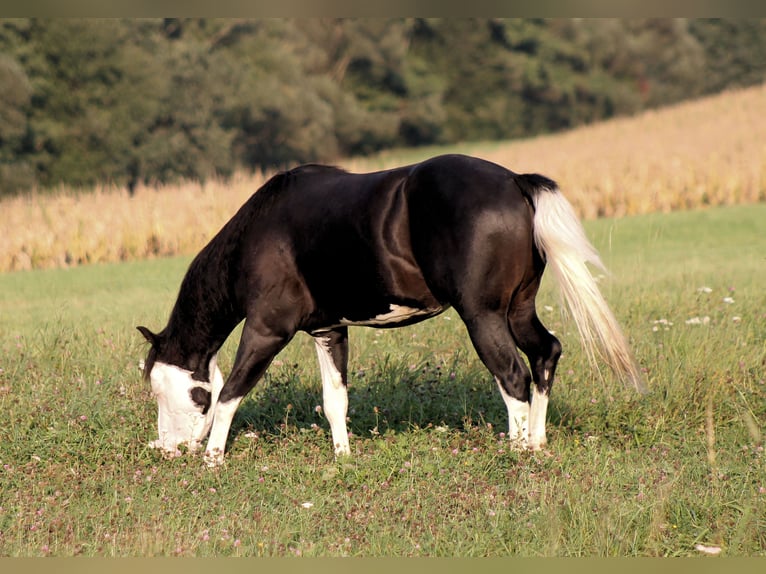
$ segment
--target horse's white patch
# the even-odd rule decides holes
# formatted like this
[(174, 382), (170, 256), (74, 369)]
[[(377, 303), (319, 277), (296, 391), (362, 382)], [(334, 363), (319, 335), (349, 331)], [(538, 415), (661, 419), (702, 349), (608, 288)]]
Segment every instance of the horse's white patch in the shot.
[[(158, 401), (158, 440), (150, 442), (151, 448), (158, 448), (172, 455), (178, 455), (178, 445), (184, 444), (191, 450), (198, 450), (212, 423), (217, 399), (223, 384), (223, 378), (214, 356), (210, 363), (212, 384), (193, 380), (191, 372), (169, 364), (158, 362), (154, 364), (150, 376), (152, 391)], [(203, 408), (192, 400), (191, 392), (196, 386), (211, 393), (211, 404), (206, 414), (202, 414)]]
[(547, 409), (549, 398), (547, 393), (540, 392), (535, 384), (532, 387), (532, 400), (530, 410), (529, 437), (529, 443), (528, 447), (532, 450), (538, 450), (545, 446), (547, 442), (545, 426)]
[(150, 376), (152, 391), (158, 401), (158, 439), (149, 444), (154, 448), (159, 448), (170, 454), (178, 454), (178, 445), (184, 444), (193, 449), (197, 448), (204, 437), (206, 416), (202, 414), (202, 408), (192, 400), (190, 393), (193, 387), (202, 387), (209, 391), (211, 386), (193, 380), (190, 372), (173, 365), (158, 362), (153, 366)]
[(369, 326), (376, 326), (394, 324), (402, 322), (414, 317), (423, 316), (430, 316), (437, 313), (442, 309), (423, 309), (415, 308), (393, 304), (389, 304), (390, 312), (381, 314), (367, 320), (354, 321), (343, 318), (341, 320), (341, 324), (346, 325)]
[(518, 400), (507, 394), (499, 379), (495, 378), (497, 384), (508, 411), (509, 425), (509, 429), (508, 436), (513, 445), (522, 449), (526, 448), (528, 444), (528, 433), (530, 413), (530, 406), (528, 402)]
[(321, 373), (323, 388), (323, 409), (331, 428), (335, 456), (350, 454), (350, 449), (346, 424), (348, 401), (347, 389), (342, 380), (342, 376), (335, 364), (330, 353), (329, 338), (325, 337), (315, 337), (315, 344)]

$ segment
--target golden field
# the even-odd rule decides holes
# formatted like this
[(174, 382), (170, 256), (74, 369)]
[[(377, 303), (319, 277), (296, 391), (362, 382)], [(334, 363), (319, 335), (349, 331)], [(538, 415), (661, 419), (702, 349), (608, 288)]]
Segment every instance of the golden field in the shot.
[[(467, 153), (494, 161), (518, 172), (538, 172), (555, 179), (583, 218), (624, 215), (766, 201), (766, 84), (577, 129), (564, 133), (514, 142), (476, 144), (385, 153), (372, 158), (340, 161), (339, 165), (354, 172), (390, 167), (447, 151)], [(63, 188), (51, 193), (38, 193), (0, 200), (0, 272), (195, 253), (268, 177), (241, 173), (228, 181), (191, 182), (163, 187), (139, 187), (131, 198), (126, 190), (105, 187), (86, 191)]]

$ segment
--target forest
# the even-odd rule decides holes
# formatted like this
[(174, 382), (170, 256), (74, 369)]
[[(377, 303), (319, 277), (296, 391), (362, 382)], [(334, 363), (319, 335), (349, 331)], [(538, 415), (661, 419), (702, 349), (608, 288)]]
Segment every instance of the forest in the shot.
[(128, 187), (190, 179), (226, 178), (239, 170), (264, 171), (301, 162), (329, 162), (391, 148), (519, 138), (559, 131), (766, 80), (766, 19), (731, 20), (685, 19), (166, 19), (0, 19), (0, 196), (67, 185), (82, 188), (103, 184)]

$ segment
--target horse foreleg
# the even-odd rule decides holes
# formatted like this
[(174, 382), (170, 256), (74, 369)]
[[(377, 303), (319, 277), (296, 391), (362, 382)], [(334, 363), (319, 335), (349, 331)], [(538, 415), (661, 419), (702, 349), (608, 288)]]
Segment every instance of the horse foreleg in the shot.
[(232, 422), (237, 409), (243, 399), (260, 379), (272, 360), (287, 343), (290, 339), (270, 334), (264, 334), (251, 326), (246, 321), (233, 367), (229, 377), (220, 392), (215, 408), (212, 425), (204, 457), (206, 464), (212, 467), (222, 464), (227, 440)]
[(237, 409), (243, 398), (244, 397), (236, 397), (226, 402), (220, 402), (216, 404), (212, 427), (205, 452), (204, 457), (205, 463), (210, 467), (220, 466), (223, 462), (225, 448), (231, 424)]
[(315, 335), (315, 343), (322, 379), (324, 412), (330, 425), (335, 456), (350, 455), (350, 449), (346, 421), (348, 405), (347, 384), (348, 341), (346, 328), (340, 328), (335, 330)]

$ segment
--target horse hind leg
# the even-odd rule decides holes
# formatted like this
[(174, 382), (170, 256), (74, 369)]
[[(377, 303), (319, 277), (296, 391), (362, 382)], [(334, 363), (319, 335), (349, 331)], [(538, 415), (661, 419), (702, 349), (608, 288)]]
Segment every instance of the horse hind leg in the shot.
[(527, 355), (532, 372), (534, 384), (532, 389), (529, 422), (529, 438), (528, 449), (539, 450), (547, 444), (546, 429), (546, 420), (548, 403), (556, 369), (562, 350), (559, 340), (544, 327), (537, 316), (533, 298), (524, 304), (514, 306), (509, 314), (509, 323), (515, 339), (520, 349)]
[(527, 448), (530, 417), (530, 388), (532, 376), (520, 356), (504, 313), (486, 310), (475, 314), (462, 314), (473, 344), (480, 358), (494, 377), (506, 406), (508, 414), (508, 435), (513, 447), (521, 450)]
[(333, 330), (314, 335), (316, 350), (321, 373), (323, 390), (323, 410), (330, 425), (335, 456), (351, 455), (346, 422), (348, 406), (347, 383), (348, 340), (346, 327)]

